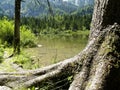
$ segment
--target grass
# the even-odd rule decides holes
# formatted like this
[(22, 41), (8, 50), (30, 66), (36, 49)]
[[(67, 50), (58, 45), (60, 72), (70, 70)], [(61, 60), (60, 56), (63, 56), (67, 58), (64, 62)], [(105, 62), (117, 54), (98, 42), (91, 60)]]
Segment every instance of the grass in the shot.
[(31, 60), (32, 62), (32, 60), (27, 53), (26, 53), (22, 51), (20, 55), (17, 55), (13, 57), (9, 58), (8, 57), (13, 53), (13, 49), (11, 48), (4, 48), (6, 49), (2, 49), (4, 50), (3, 54), (2, 58), (3, 56), (2, 61), (0, 64), (0, 71), (3, 72), (12, 72), (17, 70), (13, 67), (15, 66), (12, 66), (12, 63), (14, 63), (24, 68), (25, 69), (31, 69), (35, 68), (35, 65), (32, 65)]

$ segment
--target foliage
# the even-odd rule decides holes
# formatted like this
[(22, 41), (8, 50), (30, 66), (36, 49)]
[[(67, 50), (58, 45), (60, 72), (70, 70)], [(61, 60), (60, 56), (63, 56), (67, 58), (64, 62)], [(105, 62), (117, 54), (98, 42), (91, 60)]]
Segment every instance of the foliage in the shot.
[(13, 57), (12, 62), (17, 64), (21, 67), (25, 69), (30, 69), (34, 68), (34, 64), (33, 66), (31, 62), (32, 60), (28, 54), (22, 51), (20, 55), (15, 55), (17, 56)]
[(80, 30), (76, 31), (68, 30), (62, 31), (58, 29), (49, 28), (48, 30), (46, 29), (45, 28), (42, 32), (41, 30), (40, 37), (44, 37), (48, 38), (49, 37), (51, 39), (58, 38), (71, 37), (71, 38), (75, 36), (75, 37), (80, 36), (82, 40), (83, 39), (88, 38), (89, 34), (89, 30), (85, 29), (84, 31)]
[(92, 15), (91, 14), (89, 15), (90, 14), (86, 15), (81, 15), (83, 16), (74, 14), (73, 15), (69, 15), (65, 14), (67, 15), (56, 15), (53, 17), (49, 16), (34, 18), (36, 17), (23, 17), (21, 21), (22, 25), (25, 25), (31, 28), (32, 32), (34, 32), (37, 36), (39, 32), (40, 33), (44, 33), (44, 34), (48, 33), (52, 33), (54, 32), (55, 34), (59, 34), (57, 33), (69, 30), (73, 31), (84, 30), (89, 30), (90, 28), (90, 24)]
[(20, 55), (17, 55), (12, 58), (12, 62), (15, 63), (24, 69), (30, 69), (28, 70), (33, 69), (35, 69), (41, 67), (39, 66), (43, 66), (38, 63), (39, 62), (34, 61), (36, 60), (31, 57), (33, 56), (23, 50), (22, 49)]
[(33, 33), (32, 33), (30, 29), (29, 29), (25, 26), (21, 26), (21, 45), (24, 47), (29, 47), (27, 46), (32, 47), (36, 46), (36, 39), (37, 39)]
[[(8, 45), (12, 45), (13, 44), (13, 40), (14, 26), (14, 22), (13, 21), (8, 19), (5, 17), (1, 19), (0, 22), (0, 39), (2, 43), (3, 44), (7, 43)], [(30, 30), (25, 26), (21, 26), (21, 46), (26, 47), (32, 47), (36, 45), (35, 41), (36, 39), (35, 35), (30, 31), (32, 30)]]
[(1, 21), (0, 19), (0, 38), (2, 43), (8, 42), (7, 43), (11, 45), (12, 45), (13, 39), (13, 29), (14, 31), (13, 21), (8, 20), (5, 16)]

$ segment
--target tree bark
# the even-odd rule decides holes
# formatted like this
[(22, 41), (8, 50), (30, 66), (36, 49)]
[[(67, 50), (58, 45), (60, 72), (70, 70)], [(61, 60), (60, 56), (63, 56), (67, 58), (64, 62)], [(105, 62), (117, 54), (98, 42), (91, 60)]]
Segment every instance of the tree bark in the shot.
[(0, 74), (0, 85), (2, 86), (6, 86), (18, 90), (18, 88), (24, 87), (28, 88), (33, 86), (41, 88), (45, 86), (50, 86), (49, 88), (44, 90), (120, 90), (120, 39), (120, 12), (119, 14), (120, 8), (120, 1), (114, 0), (95, 0), (95, 4), (92, 22), (91, 25), (91, 31), (88, 44), (87, 45), (85, 49), (77, 55), (72, 58), (62, 61), (56, 64), (51, 65), (46, 67), (34, 70), (30, 70), (21, 72), (10, 72), (12, 73), (2, 72)]
[(19, 54), (20, 52), (20, 16), (21, 4), (21, 0), (15, 0), (15, 20), (14, 33), (14, 55), (15, 53)]

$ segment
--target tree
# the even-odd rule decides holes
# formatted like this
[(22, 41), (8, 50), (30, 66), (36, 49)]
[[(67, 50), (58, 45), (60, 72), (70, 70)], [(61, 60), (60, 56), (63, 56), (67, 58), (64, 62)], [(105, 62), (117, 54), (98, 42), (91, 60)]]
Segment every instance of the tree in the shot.
[(14, 55), (15, 53), (19, 54), (20, 52), (20, 16), (21, 4), (21, 0), (15, 0), (15, 21), (14, 34)]
[[(61, 80), (59, 83), (67, 77), (74, 77), (71, 84), (67, 85), (69, 90), (120, 90), (120, 40), (120, 12), (119, 14), (120, 8), (120, 1), (114, 0), (95, 0), (95, 4), (92, 22), (91, 27), (91, 31), (88, 43), (85, 49), (80, 53), (74, 57), (58, 63), (39, 69), (26, 71), (18, 72), (4, 73), (0, 73), (0, 84), (9, 87), (13, 88), (22, 87), (40, 86), (41, 85), (45, 82), (56, 82), (56, 80)], [(63, 89), (63, 87), (60, 88)], [(51, 90), (53, 89), (48, 89)]]
[[(20, 15), (21, 9), (21, 1), (24, 1), (22, 0), (15, 0), (15, 21), (14, 34), (14, 54), (17, 54), (15, 53), (19, 54), (20, 52), (20, 21), (21, 13)], [(53, 14), (52, 11), (52, 9), (50, 5), (49, 0), (47, 0), (48, 5), (50, 13)], [(39, 0), (36, 1), (39, 2)]]

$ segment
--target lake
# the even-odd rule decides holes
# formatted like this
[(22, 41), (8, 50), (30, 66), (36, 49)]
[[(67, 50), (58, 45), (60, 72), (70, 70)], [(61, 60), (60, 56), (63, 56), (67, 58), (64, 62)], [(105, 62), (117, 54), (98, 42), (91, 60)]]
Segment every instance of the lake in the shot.
[(50, 36), (46, 35), (48, 36), (43, 36), (39, 37), (38, 41), (38, 45), (39, 47), (25, 49), (25, 50), (31, 57), (34, 61), (34, 63), (38, 63), (39, 67), (41, 67), (55, 63), (60, 61), (63, 60), (70, 58), (76, 55), (77, 54), (85, 47), (88, 40), (88, 35), (70, 35), (66, 36), (68, 35), (63, 36), (61, 35), (62, 36), (48, 35)]

